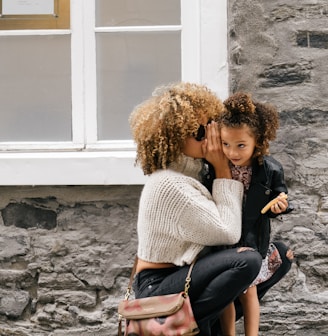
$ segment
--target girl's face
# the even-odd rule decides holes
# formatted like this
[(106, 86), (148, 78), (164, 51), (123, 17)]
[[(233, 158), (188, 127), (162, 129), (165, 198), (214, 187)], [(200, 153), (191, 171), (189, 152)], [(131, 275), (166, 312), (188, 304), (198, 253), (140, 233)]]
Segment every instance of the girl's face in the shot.
[(225, 155), (230, 160), (233, 165), (238, 166), (247, 166), (251, 165), (252, 161), (252, 157), (256, 146), (256, 141), (254, 136), (250, 128), (246, 125), (242, 125), (241, 127), (237, 128), (228, 127), (224, 126), (221, 129), (221, 134), (222, 148)]

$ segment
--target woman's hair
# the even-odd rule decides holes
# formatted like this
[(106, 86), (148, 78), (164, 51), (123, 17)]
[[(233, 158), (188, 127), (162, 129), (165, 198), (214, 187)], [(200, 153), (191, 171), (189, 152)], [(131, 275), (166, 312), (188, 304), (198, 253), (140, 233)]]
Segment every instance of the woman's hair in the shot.
[(258, 158), (260, 164), (263, 160), (263, 155), (269, 154), (269, 141), (274, 140), (276, 136), (276, 132), (279, 126), (279, 118), (277, 110), (273, 105), (253, 101), (250, 93), (237, 92), (224, 101), (226, 109), (225, 113), (220, 116), (219, 121), (222, 126), (237, 128), (247, 124), (255, 138), (256, 142), (253, 158)]
[(224, 107), (222, 103), (212, 91), (205, 86), (191, 83), (181, 82), (159, 87), (154, 91), (152, 97), (148, 99), (135, 108), (130, 116), (129, 120), (133, 137), (137, 145), (137, 152), (136, 163), (139, 163), (145, 175), (150, 174), (159, 169), (164, 169), (181, 155), (186, 138), (194, 136), (197, 132), (201, 121), (217, 119), (223, 111)]

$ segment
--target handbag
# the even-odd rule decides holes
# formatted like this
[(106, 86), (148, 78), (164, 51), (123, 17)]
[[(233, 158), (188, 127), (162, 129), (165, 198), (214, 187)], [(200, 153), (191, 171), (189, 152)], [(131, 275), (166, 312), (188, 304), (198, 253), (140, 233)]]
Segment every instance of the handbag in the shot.
[(172, 294), (129, 300), (131, 293), (132, 284), (137, 264), (137, 257), (136, 257), (130, 278), (129, 284), (125, 295), (125, 299), (120, 302), (118, 306), (119, 325), (118, 328), (118, 336), (122, 336), (122, 322), (125, 321), (125, 325), (124, 336), (150, 336), (154, 335), (159, 336), (189, 336), (196, 335), (200, 332), (194, 317), (188, 294), (188, 291), (190, 286), (192, 269), (195, 263), (195, 259), (191, 264), (186, 278), (184, 291), (176, 294)]

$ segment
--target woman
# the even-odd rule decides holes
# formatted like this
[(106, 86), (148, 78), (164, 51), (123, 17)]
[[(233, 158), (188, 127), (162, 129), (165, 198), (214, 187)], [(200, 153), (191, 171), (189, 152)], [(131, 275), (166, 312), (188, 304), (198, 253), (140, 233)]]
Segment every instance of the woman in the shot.
[[(157, 89), (152, 96), (133, 111), (130, 117), (131, 130), (137, 146), (137, 161), (148, 178), (141, 194), (138, 218), (138, 255), (137, 272), (134, 283), (134, 289), (136, 298), (177, 293), (183, 290), (185, 277), (194, 258), (199, 256), (191, 275), (192, 280), (189, 295), (193, 310), (201, 335), (217, 335), (211, 330), (218, 325), (219, 314), (228, 304), (236, 299), (251, 283), (259, 271), (261, 264), (261, 255), (252, 249), (243, 249), (241, 253), (236, 249), (210, 251), (206, 246), (229, 245), (237, 243), (241, 235), (241, 210), (243, 194), (243, 184), (232, 179), (228, 162), (222, 151), (217, 123), (211, 120), (217, 119), (224, 109), (222, 102), (205, 86), (188, 83), (178, 83)], [(212, 195), (201, 182), (202, 159), (206, 159), (214, 167), (216, 178), (213, 182)]]

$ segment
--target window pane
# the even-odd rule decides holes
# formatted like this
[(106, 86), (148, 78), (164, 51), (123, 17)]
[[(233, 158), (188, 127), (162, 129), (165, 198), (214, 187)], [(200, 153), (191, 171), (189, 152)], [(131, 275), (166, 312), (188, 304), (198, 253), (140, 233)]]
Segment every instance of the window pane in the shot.
[(14, 36), (0, 37), (1, 52), (0, 67), (0, 94), (1, 108), (0, 141), (68, 141), (72, 140), (71, 99), (70, 47), (70, 36), (59, 35), (57, 36)]
[(96, 0), (96, 26), (138, 26), (161, 25), (180, 25), (180, 0), (103, 0)]
[(181, 43), (180, 32), (146, 32), (142, 33), (97, 33), (97, 68), (98, 106), (98, 140), (113, 140), (132, 139), (129, 130), (128, 117), (134, 106), (150, 95), (156, 85), (177, 81), (181, 79), (181, 58), (180, 47)]

